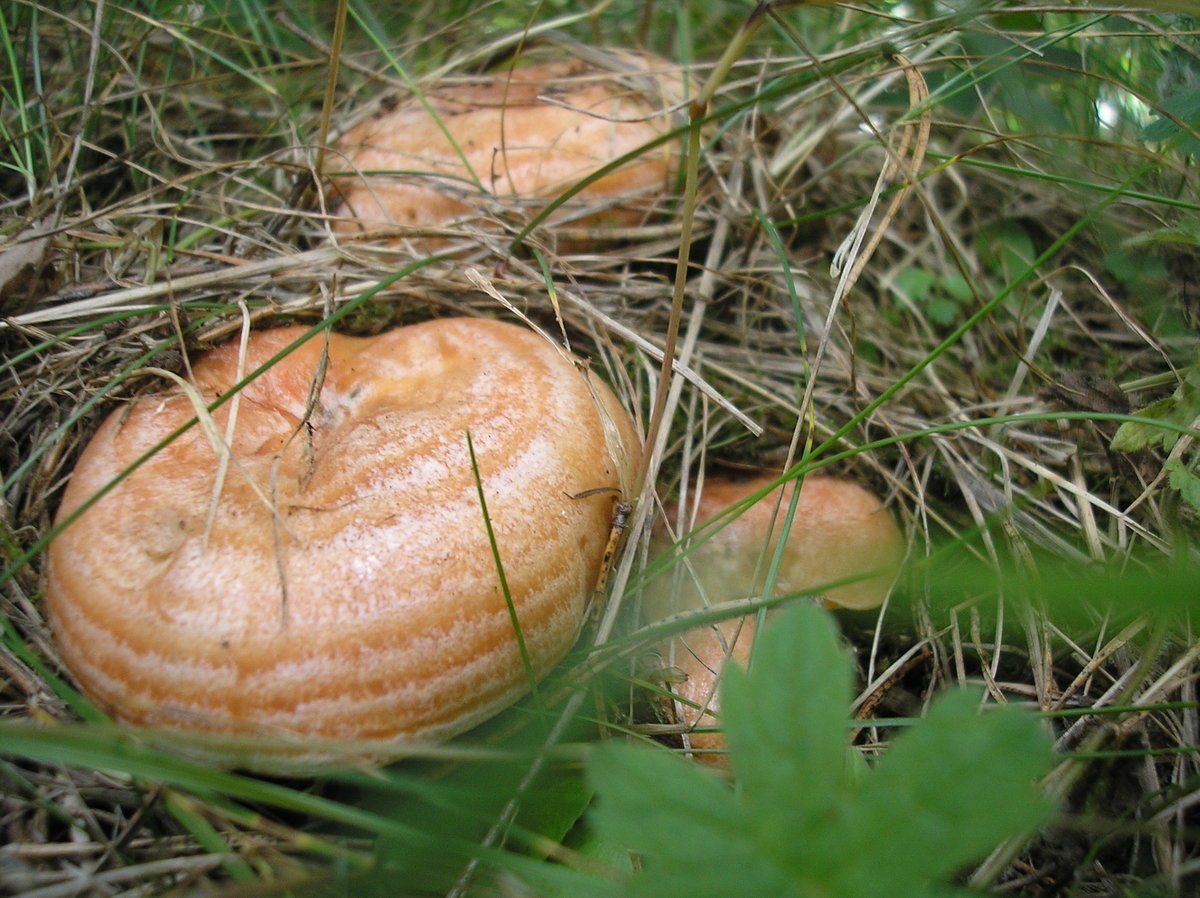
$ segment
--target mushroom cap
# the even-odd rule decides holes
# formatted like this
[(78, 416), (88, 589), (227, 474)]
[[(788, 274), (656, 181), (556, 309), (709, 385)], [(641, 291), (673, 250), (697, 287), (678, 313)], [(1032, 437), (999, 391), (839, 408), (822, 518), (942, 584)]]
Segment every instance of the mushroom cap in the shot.
[[(863, 486), (847, 479), (825, 476), (806, 476), (778, 571), (775, 594), (801, 592), (850, 578), (860, 578), (822, 592), (830, 605), (863, 611), (879, 606), (887, 596), (905, 553), (904, 535), (877, 496)], [(652, 592), (653, 613), (658, 616), (760, 593), (795, 487), (794, 480), (782, 487), (782, 500), (776, 513), (780, 489), (771, 491), (717, 531), (690, 554), (676, 591), (671, 589), (669, 574)], [(774, 478), (763, 475), (744, 480), (706, 478), (694, 519), (701, 525), (770, 486)]]
[[(620, 75), (574, 60), (516, 68), (477, 78), (434, 85), (421, 98), (413, 97), (346, 130), (326, 168), (357, 172), (332, 179), (342, 201), (333, 229), (344, 236), (366, 229), (391, 226), (436, 227), (493, 204), (498, 197), (538, 207), (607, 164), (661, 137), (673, 127), (670, 106), (684, 99), (683, 80), (667, 61), (624, 52), (613, 57), (628, 65), (628, 74)], [(649, 200), (664, 193), (677, 169), (679, 149), (668, 141), (588, 185), (576, 198), (575, 209), (602, 207), (606, 211), (588, 217), (583, 224), (630, 225), (644, 217)]]
[[(732, 660), (744, 667), (748, 666), (757, 623), (752, 614), (695, 628), (674, 640), (673, 655), (665, 659), (679, 673), (680, 681), (672, 685), (672, 691), (678, 699), (679, 722), (690, 729), (719, 726), (720, 702), (720, 683), (726, 665)], [(687, 743), (690, 749), (696, 750), (696, 759), (718, 766), (725, 766), (727, 761), (724, 751), (727, 744), (724, 734), (718, 730), (687, 732)]]
[[(855, 482), (834, 477), (810, 476), (804, 479), (778, 572), (775, 594), (802, 592), (848, 578), (863, 577), (824, 591), (826, 604), (860, 610), (875, 608), (885, 600), (899, 569), (906, 548), (900, 529), (875, 495)], [(645, 607), (651, 620), (711, 604), (758, 595), (781, 532), (781, 525), (796, 485), (785, 485), (778, 514), (774, 511), (781, 491), (772, 490), (689, 554), (679, 579), (666, 575), (651, 583), (645, 595)], [(671, 688), (681, 700), (679, 722), (688, 727), (710, 727), (718, 724), (720, 680), (730, 658), (747, 665), (755, 633), (755, 616), (745, 616), (697, 627), (677, 636), (664, 649), (667, 661), (683, 678)], [(707, 522), (759, 492), (768, 489), (775, 478), (761, 475), (744, 481), (707, 478), (696, 511), (696, 521)], [(689, 733), (688, 742), (699, 760), (719, 766), (726, 765), (724, 734), (716, 731)]]
[[(570, 497), (596, 487), (620, 489), (639, 450), (632, 424), (610, 390), (550, 342), (516, 325), (476, 319), (447, 319), (401, 328), (372, 338), (329, 335), (327, 371), (308, 422), (304, 413), (324, 345), (320, 337), (302, 344), (212, 413), (221, 435), (237, 405), (230, 462), (210, 523), (219, 457), (201, 427), (195, 425), (152, 456), (66, 527), (48, 548), (47, 607), (63, 660), (88, 695), (122, 722), (188, 733), (213, 756), (264, 769), (306, 767), (344, 756), (346, 742), (362, 757), (380, 761), (402, 754), (406, 744), (446, 739), (486, 719), (524, 694), (529, 686), (487, 533), (467, 444), (469, 431), (503, 568), (533, 669), (540, 678), (564, 656), (579, 632), (585, 601), (596, 581), (612, 521), (613, 494)], [(112, 413), (82, 453), (57, 515), (62, 522), (138, 458), (196, 415), (183, 392), (142, 398)], [(206, 353), (194, 366), (194, 385), (208, 403), (239, 380), (237, 342)], [(244, 371), (251, 373), (305, 332), (293, 327), (251, 334)], [(240, 754), (244, 739), (285, 742), (247, 758)]]

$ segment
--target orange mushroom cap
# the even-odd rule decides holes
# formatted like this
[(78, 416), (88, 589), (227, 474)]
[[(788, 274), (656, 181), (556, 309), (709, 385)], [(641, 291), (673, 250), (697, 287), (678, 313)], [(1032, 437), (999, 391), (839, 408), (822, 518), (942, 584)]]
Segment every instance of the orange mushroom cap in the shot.
[[(663, 137), (673, 126), (670, 107), (684, 99), (683, 81), (666, 61), (623, 52), (613, 57), (629, 66), (626, 75), (598, 69), (579, 60), (541, 64), (462, 81), (442, 83), (347, 130), (330, 156), (326, 169), (356, 172), (332, 179), (341, 199), (333, 229), (341, 235), (387, 226), (438, 227), (505, 198), (531, 212), (615, 160)], [(644, 217), (649, 200), (664, 193), (677, 169), (679, 150), (675, 142), (665, 142), (584, 187), (573, 207), (604, 209), (581, 224), (630, 225)]]
[[(875, 495), (857, 483), (834, 477), (810, 476), (803, 480), (796, 511), (779, 564), (774, 594), (798, 593), (850, 579), (821, 593), (829, 605), (858, 610), (872, 609), (883, 603), (899, 570), (905, 547), (900, 529)], [(766, 572), (779, 541), (787, 508), (795, 489), (794, 481), (783, 488), (782, 501), (776, 512), (780, 490), (770, 491), (688, 555), (688, 565), (674, 582), (668, 574), (650, 586), (645, 602), (653, 619), (711, 604), (761, 595)], [(719, 712), (719, 680), (729, 658), (747, 664), (756, 627), (753, 615), (691, 629), (666, 646), (667, 662), (679, 671), (682, 680), (672, 688), (680, 700), (681, 722), (688, 727), (716, 725)], [(741, 481), (706, 479), (695, 517), (698, 522), (709, 521), (770, 486), (774, 479), (763, 476)], [(711, 750), (696, 757), (722, 765), (725, 741), (719, 732), (690, 733), (690, 747)]]
[[(236, 413), (228, 470), (214, 506), (219, 454), (201, 427), (193, 427), (150, 458), (65, 528), (48, 548), (47, 608), (63, 659), (87, 694), (122, 722), (195, 734), (197, 744), (254, 768), (305, 767), (340, 756), (327, 743), (350, 743), (362, 757), (382, 760), (399, 755), (409, 743), (444, 739), (468, 729), (519, 698), (530, 687), (489, 542), (467, 445), (469, 431), (499, 553), (534, 673), (541, 677), (562, 658), (578, 634), (585, 601), (596, 580), (611, 524), (612, 495), (570, 496), (597, 487), (621, 488), (638, 451), (632, 424), (610, 391), (549, 342), (521, 327), (486, 320), (450, 319), (406, 327), (369, 339), (330, 334), (327, 371), (310, 417), (304, 415), (324, 344), (310, 339), (212, 413), (218, 433)], [(131, 463), (197, 414), (188, 396), (180, 392), (138, 400), (107, 418), (79, 459), (58, 513), (63, 522)], [(237, 343), (205, 354), (194, 366), (194, 384), (208, 403), (239, 380)], [(304, 332), (295, 327), (252, 334), (244, 370), (251, 373)], [(248, 758), (240, 755), (242, 740), (261, 737), (291, 742)]]
[(749, 663), (751, 649), (756, 631), (756, 619), (752, 614), (695, 628), (675, 640), (674, 654), (671, 660), (679, 678), (671, 687), (678, 701), (679, 722), (688, 728), (687, 743), (700, 761), (724, 767), (726, 742), (725, 735), (716, 728), (720, 722), (720, 683), (725, 666), (731, 661), (745, 668)]
[[(802, 592), (850, 579), (821, 593), (830, 605), (862, 611), (883, 604), (904, 555), (904, 538), (892, 517), (873, 493), (851, 480), (825, 476), (810, 476), (804, 479), (777, 573), (775, 594)], [(688, 555), (678, 590), (666, 592), (668, 575), (653, 592), (654, 614), (658, 616), (760, 593), (783, 529), (787, 510), (796, 487), (794, 481), (765, 495), (732, 520), (711, 529), (704, 525), (772, 485), (772, 477), (760, 476), (745, 480), (707, 479), (695, 510), (695, 520), (702, 535), (712, 534)]]

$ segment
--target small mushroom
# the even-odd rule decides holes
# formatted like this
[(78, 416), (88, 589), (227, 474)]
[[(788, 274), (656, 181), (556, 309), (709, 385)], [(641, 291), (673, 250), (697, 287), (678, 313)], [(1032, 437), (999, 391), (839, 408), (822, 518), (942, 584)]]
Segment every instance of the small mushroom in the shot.
[(342, 135), (325, 166), (340, 197), (334, 231), (342, 236), (379, 228), (429, 229), (445, 226), (454, 220), (507, 207), (528, 215), (539, 210), (546, 202), (624, 155), (646, 148), (636, 159), (596, 179), (555, 216), (558, 221), (574, 219), (577, 225), (615, 227), (637, 224), (675, 176), (679, 152), (676, 141), (658, 142), (674, 125), (671, 110), (684, 100), (683, 82), (675, 67), (660, 59), (624, 52), (607, 54), (612, 66), (606, 69), (575, 60), (512, 68), (495, 74), (435, 84), (421, 96), (410, 98), (352, 127)]
[[(904, 540), (898, 526), (877, 497), (858, 483), (834, 477), (810, 476), (803, 480), (796, 511), (780, 561), (774, 594), (799, 593), (847, 580), (822, 592), (826, 605), (865, 611), (882, 604), (893, 584), (905, 552)], [(771, 491), (679, 562), (680, 577), (663, 576), (648, 592), (645, 603), (652, 620), (712, 604), (759, 595), (781, 534), (784, 517), (795, 488), (793, 483), (786, 486), (776, 513), (780, 490)], [(679, 700), (681, 723), (690, 728), (715, 726), (719, 712), (719, 680), (729, 658), (747, 664), (755, 630), (753, 615), (693, 629), (676, 638), (665, 650), (667, 664), (677, 670), (680, 682), (672, 687)], [(770, 486), (772, 478), (758, 477), (743, 481), (707, 479), (696, 510), (696, 521), (702, 524)], [(722, 763), (725, 740), (719, 732), (692, 732), (687, 741), (701, 759)]]
[[(210, 426), (194, 426), (150, 457), (64, 528), (48, 549), (47, 607), (63, 661), (89, 696), (121, 722), (185, 734), (183, 743), (221, 761), (265, 770), (309, 768), (347, 754), (379, 761), (399, 756), (410, 743), (442, 740), (463, 732), (518, 699), (530, 685), (494, 558), (476, 484), (476, 471), (532, 672), (540, 678), (562, 658), (579, 633), (585, 602), (596, 582), (612, 521), (612, 492), (578, 493), (622, 486), (639, 451), (631, 422), (609, 389), (548, 341), (515, 324), (447, 318), (364, 338), (330, 335), (327, 369), (308, 410), (323, 351), (322, 338), (303, 343), (213, 412)], [(57, 519), (64, 523), (88, 500), (198, 412), (188, 394), (143, 397), (111, 414), (83, 452), (63, 498)], [(296, 340), (302, 327), (252, 333), (241, 367), (237, 342), (205, 354), (194, 366), (194, 386), (207, 404)], [(221, 436), (236, 413), (223, 481)], [(245, 743), (265, 739), (246, 756)]]
[(745, 667), (749, 664), (750, 652), (756, 630), (755, 616), (747, 615), (692, 629), (674, 640), (673, 665), (678, 681), (672, 684), (676, 707), (671, 711), (686, 728), (687, 745), (697, 759), (718, 766), (725, 765), (726, 740), (719, 728), (720, 703), (719, 686), (725, 666), (732, 661)]

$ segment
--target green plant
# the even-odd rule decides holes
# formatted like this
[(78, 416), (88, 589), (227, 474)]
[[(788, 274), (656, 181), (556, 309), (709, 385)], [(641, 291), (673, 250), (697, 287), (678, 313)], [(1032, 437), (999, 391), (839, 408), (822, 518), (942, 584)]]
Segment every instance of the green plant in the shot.
[[(1184, 152), (1192, 156), (1200, 152), (1200, 141), (1197, 137), (1197, 127), (1200, 123), (1200, 69), (1195, 58), (1195, 47), (1188, 47), (1185, 39), (1162, 54), (1162, 69), (1157, 85), (1162, 104), (1155, 110), (1156, 118), (1144, 127), (1140, 138), (1149, 142), (1174, 143)], [(1179, 16), (1175, 23), (1181, 32), (1194, 32), (1200, 20), (1190, 16)]]
[(950, 883), (957, 872), (1006, 838), (1031, 834), (1051, 813), (1051, 805), (1037, 794), (1034, 783), (1051, 763), (1047, 740), (1032, 716), (1008, 708), (980, 713), (978, 696), (966, 691), (947, 695), (870, 770), (848, 746), (846, 710), (851, 700), (852, 666), (828, 614), (805, 605), (786, 610), (764, 630), (748, 673), (732, 668), (726, 672), (722, 708), (737, 783), (733, 788), (709, 770), (659, 751), (622, 744), (603, 745), (591, 756), (590, 777), (598, 798), (591, 820), (601, 843), (634, 851), (640, 863), (594, 884), (593, 894), (720, 896), (942, 896), (969, 893)]
[[(1172, 396), (1156, 401), (1136, 412), (1138, 417), (1162, 422), (1175, 428), (1160, 427), (1150, 422), (1132, 421), (1122, 424), (1111, 441), (1111, 449), (1122, 452), (1137, 452), (1157, 447), (1171, 454), (1164, 466), (1170, 486), (1194, 509), (1200, 511), (1200, 479), (1195, 470), (1200, 457), (1194, 449), (1186, 451), (1193, 444), (1179, 445), (1180, 435), (1179, 428), (1189, 428), (1200, 415), (1200, 358), (1187, 369)], [(1185, 450), (1176, 453), (1177, 448)]]
[(941, 327), (949, 327), (969, 312), (968, 305), (973, 297), (969, 283), (957, 272), (935, 273), (925, 268), (916, 266), (903, 270), (896, 278), (895, 289), (918, 309), (926, 320)]

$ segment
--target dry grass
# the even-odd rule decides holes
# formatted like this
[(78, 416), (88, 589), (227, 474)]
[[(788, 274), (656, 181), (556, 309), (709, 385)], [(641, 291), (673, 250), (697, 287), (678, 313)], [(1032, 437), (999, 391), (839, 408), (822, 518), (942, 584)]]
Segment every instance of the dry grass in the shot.
[[(985, 4), (975, 15), (901, 18), (905, 10), (785, 10), (740, 57), (719, 90), (702, 160), (674, 389), (637, 525), (704, 471), (825, 467), (875, 486), (910, 535), (910, 568), (883, 612), (842, 621), (862, 664), (859, 744), (870, 753), (888, 737), (887, 718), (913, 716), (946, 684), (979, 684), (994, 702), (1028, 704), (1046, 713), (1062, 759), (1051, 780), (1068, 813), (1026, 851), (1000, 852), (977, 875), (1019, 895), (1193, 894), (1200, 879), (1197, 647), (1189, 615), (1195, 597), (1155, 594), (1164, 561), (1195, 567), (1195, 511), (1163, 475), (1167, 452), (1117, 453), (1109, 447), (1118, 416), (1171, 392), (1195, 354), (1198, 185), (1193, 156), (1136, 139), (1143, 102), (1159, 102), (1151, 59), (1200, 57), (1196, 34), (1144, 13), (1007, 9), (1007, 19)], [(0, 716), (52, 725), (76, 720), (83, 707), (64, 680), (40, 609), (41, 553), (71, 461), (103, 413), (156, 383), (138, 372), (149, 365), (184, 371), (185, 358), (253, 324), (298, 320), (364, 333), (439, 315), (525, 316), (555, 331), (548, 270), (570, 347), (603, 373), (645, 428), (660, 371), (681, 226), (675, 197), (638, 229), (601, 235), (538, 227), (514, 254), (523, 210), (497, 207), (491, 226), (444, 231), (452, 246), (432, 262), (410, 247), (333, 239), (311, 187), (326, 65), (311, 23), (248, 16), (234, 31), (235, 8), (189, 21), (186, 5), (145, 15), (103, 4), (63, 12), (18, 2), (7, 17), (0, 194), (0, 259), (38, 226), (51, 233), (35, 278), (3, 294), (0, 468), (4, 476)], [(0, 893), (51, 896), (229, 889), (257, 895), (329, 870), (371, 865), (370, 846), (316, 820), (354, 823), (255, 795), (97, 769), (17, 754), (0, 761)], [(523, 23), (481, 13), (421, 10), (381, 37), (415, 77), (473, 70), (513, 49)], [(332, 128), (373, 97), (406, 89), (397, 69), (351, 21)], [(735, 9), (696, 14), (693, 74), (702, 82), (740, 20)], [(541, 15), (534, 27), (555, 23), (582, 38), (636, 39), (636, 19), (612, 21), (602, 9), (595, 18)], [(635, 528), (611, 584), (631, 608), (647, 541)], [(639, 698), (609, 707), (613, 723), (672, 737)], [(861, 245), (833, 274), (830, 260), (861, 224)], [(1075, 33), (1056, 42), (1028, 26), (1033, 15)], [(351, 806), (345, 785), (297, 788)], [(1110, 129), (1096, 122), (1094, 101), (1111, 103), (1120, 120)], [(899, 173), (923, 152), (916, 181)], [(1073, 602), (1071, 582), (1096, 590)]]

